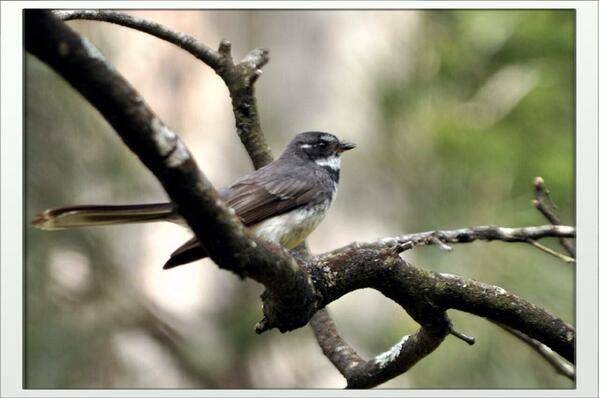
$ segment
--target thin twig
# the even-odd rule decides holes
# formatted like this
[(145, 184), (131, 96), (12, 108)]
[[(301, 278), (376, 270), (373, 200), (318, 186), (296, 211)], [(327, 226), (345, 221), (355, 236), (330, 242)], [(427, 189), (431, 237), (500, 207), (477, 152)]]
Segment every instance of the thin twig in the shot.
[[(551, 199), (549, 195), (549, 191), (545, 186), (543, 177), (538, 176), (534, 180), (534, 194), (535, 198), (533, 201), (533, 206), (538, 209), (545, 218), (553, 225), (560, 225), (561, 223), (559, 218), (555, 211), (556, 206)], [(574, 244), (570, 240), (560, 237), (558, 240), (562, 247), (569, 253), (570, 257), (575, 258), (576, 256), (576, 249)], [(549, 205), (545, 202), (549, 200)]]
[(446, 244), (440, 240), (437, 236), (433, 236), (431, 239), (432, 244), (433, 243), (442, 250), (448, 251), (452, 251), (453, 250), (452, 247)]
[(574, 366), (558, 357), (556, 353), (544, 344), (515, 329), (498, 322), (491, 321), (503, 329), (524, 342), (539, 354), (559, 373), (575, 381), (575, 370)]
[(529, 240), (528, 243), (540, 250), (558, 258), (563, 261), (569, 263), (574, 263), (576, 260), (573, 258), (566, 255), (560, 253), (552, 249), (533, 240)]
[[(534, 226), (517, 228), (513, 228), (493, 226), (477, 226), (469, 228), (463, 228), (451, 230), (440, 230), (423, 232), (383, 238), (373, 242), (367, 243), (354, 243), (340, 248), (335, 251), (342, 251), (349, 247), (368, 248), (394, 248), (397, 254), (418, 246), (432, 245), (441, 246), (445, 246), (448, 244), (469, 243), (477, 240), (487, 241), (522, 242), (527, 243), (532, 240), (535, 241), (542, 238), (551, 237), (574, 237), (576, 232), (574, 227), (561, 225), (543, 225), (541, 226)], [(443, 247), (446, 250), (451, 250), (451, 246)]]
[(452, 324), (450, 327), (450, 331), (449, 333), (454, 336), (470, 345), (474, 345), (476, 341), (474, 337), (466, 335), (458, 331), (456, 331)]
[(71, 10), (67, 11), (54, 11), (54, 15), (63, 20), (72, 20), (79, 19), (100, 21), (116, 24), (144, 32), (176, 45), (208, 65), (222, 78), (230, 93), (238, 135), (249, 155), (255, 168), (261, 168), (273, 160), (272, 153), (264, 138), (260, 123), (256, 100), (254, 94), (254, 84), (262, 73), (261, 69), (268, 61), (268, 51), (264, 49), (255, 49), (249, 52), (239, 63), (235, 63), (231, 55), (231, 43), (226, 40), (222, 40), (217, 51), (212, 49), (189, 35), (175, 31), (158, 23), (117, 11), (103, 10)]
[(220, 67), (221, 57), (219, 53), (190, 36), (184, 33), (178, 32), (158, 23), (117, 11), (107, 10), (59, 10), (53, 12), (55, 16), (64, 21), (81, 19), (82, 20), (91, 20), (107, 22), (141, 31), (169, 42), (183, 49), (205, 63), (212, 68), (215, 69)]

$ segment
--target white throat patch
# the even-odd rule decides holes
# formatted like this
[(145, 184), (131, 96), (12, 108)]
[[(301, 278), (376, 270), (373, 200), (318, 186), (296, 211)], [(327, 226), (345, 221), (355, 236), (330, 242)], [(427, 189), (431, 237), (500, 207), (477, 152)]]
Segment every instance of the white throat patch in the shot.
[(340, 166), (340, 157), (337, 155), (332, 155), (327, 158), (321, 159), (316, 160), (315, 163), (323, 167), (328, 167), (334, 170), (339, 170)]

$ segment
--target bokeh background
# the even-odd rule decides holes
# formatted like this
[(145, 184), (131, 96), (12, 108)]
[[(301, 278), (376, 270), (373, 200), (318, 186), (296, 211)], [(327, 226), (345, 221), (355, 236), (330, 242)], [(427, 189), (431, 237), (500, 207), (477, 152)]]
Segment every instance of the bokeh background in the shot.
[[(323, 252), (348, 243), (413, 232), (480, 225), (523, 226), (547, 223), (531, 205), (533, 177), (543, 175), (564, 223), (574, 223), (574, 12), (569, 10), (449, 11), (130, 11), (191, 35), (215, 49), (222, 38), (231, 40), (236, 60), (255, 47), (269, 48), (271, 59), (255, 87), (263, 129), (276, 154), (295, 133), (307, 130), (326, 130), (359, 145), (345, 156), (337, 200), (326, 220), (307, 241), (314, 252)], [(321, 352), (308, 326), (284, 335), (275, 330), (259, 336), (252, 329), (260, 317), (259, 284), (241, 280), (206, 260), (166, 272), (160, 268), (170, 253), (191, 234), (174, 224), (147, 224), (45, 232), (26, 227), (26, 388), (341, 388), (346, 383)], [(102, 117), (56, 74), (32, 56), (26, 54), (26, 221), (45, 208), (76, 204), (160, 202), (168, 199), (155, 179), (126, 148)], [(141, 94), (167, 125), (180, 134), (214, 184), (221, 187), (252, 168), (236, 134), (227, 88), (212, 70), (181, 50), (146, 34), (105, 23), (82, 21), (68, 24), (92, 41)], [(486, 320), (454, 311), (449, 313), (458, 329), (478, 339), (472, 348), (451, 336), (437, 350), (405, 374), (380, 386), (386, 388), (572, 388), (574, 383), (560, 375), (527, 346)], [(456, 246), (449, 254), (434, 247), (415, 249), (404, 256), (418, 267), (461, 275), (501, 286), (574, 324), (574, 268), (525, 244), (475, 242)], [(366, 358), (372, 358), (418, 327), (404, 311), (374, 290), (359, 290), (329, 306), (343, 336)]]

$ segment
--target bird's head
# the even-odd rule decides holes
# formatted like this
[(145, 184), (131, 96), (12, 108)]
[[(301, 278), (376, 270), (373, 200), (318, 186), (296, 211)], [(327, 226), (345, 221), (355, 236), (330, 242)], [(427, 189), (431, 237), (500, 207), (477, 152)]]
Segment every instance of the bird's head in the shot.
[(312, 131), (301, 133), (295, 136), (285, 149), (283, 156), (296, 156), (306, 160), (310, 160), (322, 166), (327, 166), (335, 169), (339, 169), (339, 157), (342, 152), (353, 149), (356, 145), (352, 143), (341, 141), (334, 135), (329, 133), (323, 132)]

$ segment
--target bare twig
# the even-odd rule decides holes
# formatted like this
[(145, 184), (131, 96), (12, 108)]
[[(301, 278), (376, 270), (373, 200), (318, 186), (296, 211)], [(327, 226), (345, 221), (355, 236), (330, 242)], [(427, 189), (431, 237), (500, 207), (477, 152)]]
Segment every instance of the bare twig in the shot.
[(555, 354), (555, 352), (545, 345), (521, 332), (515, 329), (497, 322), (493, 322), (506, 331), (523, 341), (538, 353), (559, 373), (575, 381), (575, 367), (560, 358)]
[(138, 30), (152, 35), (176, 45), (202, 61), (214, 69), (219, 68), (220, 60), (220, 54), (187, 34), (175, 31), (158, 23), (129, 15), (121, 12), (109, 10), (59, 10), (53, 12), (56, 17), (65, 21), (78, 19), (102, 21), (111, 23)]
[(570, 263), (574, 263), (576, 260), (573, 258), (566, 255), (560, 253), (552, 249), (533, 240), (529, 240), (528, 243), (529, 243), (536, 248), (551, 255), (556, 257), (565, 262)]
[(476, 341), (475, 337), (469, 336), (458, 331), (452, 326), (450, 326), (450, 331), (449, 333), (455, 337), (465, 342), (470, 345), (474, 345)]
[[(497, 240), (507, 242), (528, 242), (548, 237), (575, 237), (575, 227), (559, 225), (544, 225), (540, 226), (536, 226), (517, 228), (512, 228), (492, 226), (477, 226), (469, 228), (464, 228), (452, 230), (444, 230), (430, 231), (383, 238), (373, 242), (367, 243), (353, 243), (337, 250), (345, 250), (350, 247), (361, 248), (395, 248), (397, 254), (418, 246), (433, 245), (439, 246), (448, 244), (467, 243), (477, 240), (490, 241)], [(448, 246), (449, 250), (452, 248)]]
[(443, 242), (436, 236), (432, 236), (431, 241), (431, 243), (435, 244), (437, 246), (441, 249), (447, 251), (451, 251), (453, 250), (451, 246), (448, 245)]
[(238, 135), (247, 150), (255, 168), (259, 168), (271, 162), (273, 158), (271, 151), (266, 142), (260, 124), (253, 86), (258, 78), (262, 73), (261, 69), (268, 61), (268, 51), (264, 49), (255, 49), (249, 52), (239, 63), (235, 63), (231, 55), (231, 43), (225, 39), (221, 42), (217, 51), (210, 48), (189, 35), (175, 31), (157, 23), (116, 11), (104, 10), (70, 10), (68, 11), (54, 11), (55, 16), (63, 20), (73, 20), (78, 19), (102, 21), (116, 24), (144, 32), (174, 44), (191, 54), (208, 65), (222, 78), (230, 92)]
[[(561, 223), (559, 218), (555, 211), (556, 206), (551, 199), (549, 195), (549, 191), (545, 186), (543, 178), (539, 176), (534, 179), (534, 194), (535, 198), (533, 202), (534, 207), (538, 209), (549, 222), (554, 225), (560, 225)], [(561, 236), (558, 240), (561, 245), (569, 254), (571, 258), (576, 258), (576, 252), (575, 245), (569, 240)], [(549, 204), (545, 203), (549, 201)]]
[[(534, 193), (535, 198), (533, 201), (533, 205), (540, 211), (551, 224), (557, 225), (561, 224), (560, 220), (558, 216), (554, 211), (556, 208), (556, 206), (549, 196), (549, 192), (546, 188), (544, 184), (544, 179), (539, 176), (533, 180), (535, 195)], [(549, 205), (545, 202), (550, 201)]]

